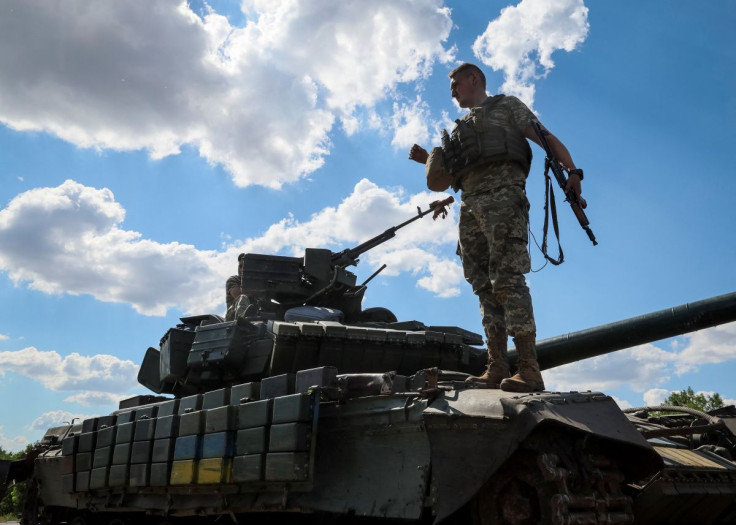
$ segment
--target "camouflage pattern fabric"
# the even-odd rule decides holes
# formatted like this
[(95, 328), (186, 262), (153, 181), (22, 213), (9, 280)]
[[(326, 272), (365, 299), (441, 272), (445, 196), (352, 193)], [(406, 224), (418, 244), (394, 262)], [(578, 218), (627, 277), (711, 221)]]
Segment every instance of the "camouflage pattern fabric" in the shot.
[[(513, 169), (514, 164), (509, 162), (502, 162), (489, 165), (480, 165), (471, 169), (463, 176), (460, 184), (464, 196), (493, 190), (510, 185), (524, 185), (528, 172), (521, 168)], [(516, 97), (512, 96), (506, 96), (487, 110), (480, 108), (472, 108), (468, 114), (462, 118), (473, 120), (481, 118), (485, 124), (515, 129), (523, 134), (530, 125), (535, 116), (527, 106)]]
[(226, 287), (226, 302), (227, 310), (230, 310), (235, 300), (231, 295), (230, 292), (233, 287), (237, 286), (239, 287), (241, 283), (240, 275), (232, 275), (227, 279), (225, 289)]
[[(509, 161), (483, 165), (471, 169), (461, 178), (462, 198), (459, 223), (459, 241), (465, 277), (479, 299), (483, 326), (488, 339), (492, 340), (493, 334), (506, 332), (513, 336), (536, 335), (536, 330), (531, 297), (524, 275), (531, 270), (531, 260), (527, 249), (528, 239), (529, 203), (524, 189), (528, 172), (517, 163)], [(506, 96), (489, 110), (480, 112), (471, 110), (465, 118), (483, 118), (485, 123), (515, 129), (523, 133), (535, 118), (530, 109), (516, 97)]]
[(233, 287), (241, 285), (241, 279), (239, 275), (233, 275), (226, 280), (226, 307), (227, 305), (225, 320), (229, 322), (245, 315), (253, 309), (247, 309), (254, 302), (250, 296), (243, 294), (236, 298), (231, 297), (230, 291)]
[[(459, 248), (465, 276), (479, 300), (484, 330), (489, 341), (494, 340), (496, 334), (505, 332), (513, 336), (536, 336), (536, 330), (530, 293), (524, 276), (532, 267), (527, 249), (529, 203), (524, 190), (528, 171), (517, 163), (510, 161), (489, 163), (481, 163), (468, 169), (463, 175), (458, 185), (462, 190), (459, 226)], [(482, 118), (485, 123), (506, 128), (513, 128), (523, 134), (535, 117), (529, 108), (516, 97), (506, 96), (489, 109), (473, 108), (462, 119), (469, 120)], [(441, 188), (447, 175), (441, 148), (434, 148), (428, 158), (426, 169), (428, 183), (435, 182)]]
[(507, 332), (512, 336), (537, 334), (531, 298), (524, 274), (530, 271), (531, 263), (527, 249), (528, 237), (528, 216), (529, 204), (523, 187), (515, 185), (473, 195), (463, 195), (460, 211), (459, 228), (459, 240), (464, 274), (480, 302), (483, 327), (490, 341), (495, 333)]

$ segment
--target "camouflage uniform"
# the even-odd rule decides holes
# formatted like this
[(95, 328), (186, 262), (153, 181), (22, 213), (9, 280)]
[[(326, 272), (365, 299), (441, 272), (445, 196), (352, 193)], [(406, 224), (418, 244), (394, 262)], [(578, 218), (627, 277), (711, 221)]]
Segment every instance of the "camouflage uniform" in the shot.
[(239, 275), (233, 275), (227, 279), (226, 284), (226, 320), (229, 321), (234, 320), (235, 314), (236, 299), (232, 297), (230, 292), (233, 287), (237, 286), (239, 287), (241, 283), (241, 279)]
[[(489, 341), (493, 338), (493, 334), (506, 333), (513, 336), (530, 336), (536, 333), (531, 297), (524, 276), (532, 268), (527, 248), (529, 203), (524, 190), (528, 169), (513, 161), (502, 161), (473, 167), (463, 175), (459, 185), (462, 191), (459, 225), (459, 244), (465, 277), (479, 299), (483, 325)], [(484, 113), (484, 122), (506, 128), (513, 127), (523, 134), (535, 116), (517, 97), (507, 96)], [(435, 148), (429, 156), (427, 171), (436, 170), (441, 157), (442, 148)], [(464, 118), (472, 118), (473, 110)]]

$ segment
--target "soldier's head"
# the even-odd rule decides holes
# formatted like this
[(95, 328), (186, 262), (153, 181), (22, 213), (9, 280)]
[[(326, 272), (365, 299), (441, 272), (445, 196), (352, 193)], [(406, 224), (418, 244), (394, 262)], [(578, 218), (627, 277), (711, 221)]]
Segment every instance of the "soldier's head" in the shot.
[(478, 106), (486, 98), (486, 79), (484, 74), (480, 68), (474, 64), (470, 63), (464, 63), (449, 72), (451, 96), (456, 99), (460, 107), (466, 108)]

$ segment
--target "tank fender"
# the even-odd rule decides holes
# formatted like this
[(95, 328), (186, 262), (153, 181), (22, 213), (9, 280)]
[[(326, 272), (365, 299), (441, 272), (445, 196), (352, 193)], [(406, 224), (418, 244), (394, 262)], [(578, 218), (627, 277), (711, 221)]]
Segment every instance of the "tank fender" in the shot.
[(437, 397), (424, 411), (423, 416), (429, 440), (433, 483), (432, 503), (437, 521), (441, 521), (467, 503), (533, 432), (543, 425), (556, 425), (577, 434), (584, 433), (604, 440), (613, 457), (627, 456), (627, 461), (620, 462), (627, 480), (641, 479), (658, 471), (662, 466), (662, 460), (630, 422), (610, 396), (599, 393), (549, 393), (517, 394), (487, 389), (452, 390)]

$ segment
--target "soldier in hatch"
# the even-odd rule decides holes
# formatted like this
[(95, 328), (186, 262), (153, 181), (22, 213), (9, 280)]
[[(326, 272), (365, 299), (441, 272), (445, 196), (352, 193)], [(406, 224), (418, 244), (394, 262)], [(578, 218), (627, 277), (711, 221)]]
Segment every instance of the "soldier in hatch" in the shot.
[[(479, 299), (483, 325), (488, 345), (488, 367), (481, 377), (469, 377), (468, 381), (484, 383), (490, 387), (515, 392), (543, 391), (544, 384), (536, 358), (536, 331), (531, 298), (524, 276), (532, 267), (527, 247), (529, 205), (525, 192), (525, 184), (533, 155), (526, 138), (542, 146), (532, 125), (536, 118), (529, 108), (516, 97), (503, 95), (487, 96), (485, 75), (475, 64), (464, 63), (449, 73), (451, 94), (460, 107), (471, 110), (458, 123), (442, 147), (435, 147), (430, 153), (416, 144), (410, 149), (409, 158), (426, 165), (427, 186), (434, 191), (445, 191), (451, 184), (455, 191), (463, 190), (459, 222), (459, 246), (465, 277)], [(580, 196), (583, 171), (576, 168), (568, 150), (557, 138), (542, 127), (553, 153), (570, 175), (566, 191), (574, 191), (583, 207), (587, 205)], [(510, 334), (513, 338), (519, 357), (518, 372), (511, 378), (507, 358), (507, 341)]]
[(238, 258), (238, 271), (237, 275), (230, 276), (226, 282), (226, 321), (232, 321), (239, 317), (242, 317), (251, 313), (255, 313), (256, 308), (251, 299), (248, 295), (244, 294), (241, 288), (241, 277), (243, 269), (245, 254), (241, 253)]

